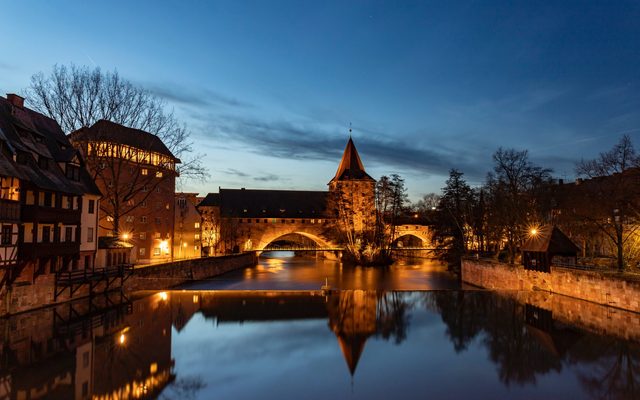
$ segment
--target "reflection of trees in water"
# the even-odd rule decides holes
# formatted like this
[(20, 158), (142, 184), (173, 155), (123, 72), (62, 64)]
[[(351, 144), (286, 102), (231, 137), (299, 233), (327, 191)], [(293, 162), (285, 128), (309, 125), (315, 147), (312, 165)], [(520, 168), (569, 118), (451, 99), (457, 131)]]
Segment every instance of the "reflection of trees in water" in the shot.
[[(578, 365), (578, 377), (583, 386), (593, 399), (640, 399), (640, 345), (615, 338), (590, 335), (571, 349), (568, 358), (569, 363)], [(588, 368), (582, 368), (581, 365), (588, 365)]]
[(541, 345), (525, 326), (524, 319), (524, 307), (512, 300), (500, 297), (488, 292), (448, 292), (440, 291), (427, 293), (426, 296), (433, 296), (433, 299), (426, 299), (426, 305), (436, 305), (447, 328), (447, 333), (457, 352), (465, 351), (470, 343), (479, 333), (483, 332), (482, 342), (488, 349), (490, 358), (497, 365), (499, 378), (506, 386), (512, 383), (523, 384), (536, 382), (536, 374), (546, 373), (552, 370), (561, 371), (561, 360)]
[(525, 323), (524, 306), (516, 301), (488, 292), (426, 292), (424, 300), (426, 307), (440, 313), (456, 352), (465, 351), (472, 340), (482, 333), (482, 343), (486, 346), (491, 360), (496, 363), (500, 380), (505, 384), (535, 384), (537, 375), (553, 371), (560, 372), (563, 365), (572, 365), (577, 371), (578, 379), (586, 392), (599, 399), (640, 399), (640, 345), (623, 340), (582, 332), (553, 321), (545, 328), (537, 328)]
[(407, 311), (411, 309), (412, 305), (407, 302), (403, 293), (397, 292), (380, 292), (378, 297), (377, 318), (376, 316), (377, 326), (377, 332), (383, 339), (388, 340), (394, 337), (394, 341), (397, 345), (401, 343), (406, 339), (410, 316)]

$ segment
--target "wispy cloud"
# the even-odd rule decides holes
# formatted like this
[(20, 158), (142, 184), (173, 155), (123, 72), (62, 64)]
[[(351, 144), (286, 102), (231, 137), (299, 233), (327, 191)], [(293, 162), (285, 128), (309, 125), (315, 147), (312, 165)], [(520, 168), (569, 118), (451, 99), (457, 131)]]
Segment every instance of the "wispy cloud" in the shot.
[(265, 175), (252, 178), (256, 181), (265, 182), (270, 182), (282, 180), (280, 179), (282, 178), (277, 175), (273, 174), (267, 174)]
[[(251, 152), (276, 158), (333, 161), (340, 158), (346, 142), (346, 137), (336, 132), (336, 128), (315, 124), (296, 124), (284, 121), (267, 121), (239, 116), (226, 116), (222, 118), (214, 118), (210, 123), (210, 130), (213, 139), (223, 143), (234, 142)], [(356, 138), (356, 144), (361, 154), (366, 155), (367, 164), (380, 164), (393, 166), (405, 170), (412, 170), (427, 175), (445, 175), (451, 167), (465, 168), (471, 171), (477, 170), (477, 165), (468, 161), (469, 157), (464, 153), (464, 149), (449, 150), (442, 146), (432, 145), (428, 147), (413, 140), (404, 140), (400, 138), (391, 139), (392, 135), (370, 135)]]
[(201, 107), (206, 106), (216, 105), (220, 106), (246, 108), (252, 107), (252, 105), (233, 97), (229, 96), (204, 88), (196, 88), (184, 86), (180, 87), (173, 84), (161, 83), (148, 83), (142, 85), (156, 95), (171, 102), (180, 103), (189, 106)]
[(228, 169), (218, 171), (224, 174), (229, 175), (245, 178), (251, 176), (248, 174), (233, 168), (226, 168)]

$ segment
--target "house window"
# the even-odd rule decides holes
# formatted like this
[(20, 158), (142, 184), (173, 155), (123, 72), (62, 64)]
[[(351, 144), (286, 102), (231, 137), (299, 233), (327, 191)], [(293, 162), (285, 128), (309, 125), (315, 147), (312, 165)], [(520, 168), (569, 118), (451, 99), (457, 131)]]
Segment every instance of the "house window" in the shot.
[(144, 192), (148, 192), (148, 187), (147, 185), (143, 185), (142, 190)]
[(66, 201), (63, 196), (63, 201), (66, 203), (65, 206), (66, 209), (71, 209), (73, 206), (73, 197), (71, 196), (67, 197), (66, 196)]
[(199, 240), (200, 238), (200, 234), (195, 234), (194, 237), (195, 240)]
[(160, 187), (158, 186), (155, 188), (156, 192), (156, 193), (160, 193)]
[(146, 240), (146, 232), (142, 232), (139, 234), (139, 238), (142, 240)]
[(2, 228), (2, 235), (0, 244), (4, 245), (8, 245), (12, 244), (12, 237), (11, 239), (12, 233), (12, 226), (10, 225), (3, 225)]
[(67, 164), (66, 171), (66, 176), (67, 178), (75, 181), (79, 181), (80, 168), (77, 166), (71, 164)]
[(88, 213), (90, 214), (94, 214), (95, 210), (95, 200), (89, 200), (88, 203)]
[(134, 222), (134, 216), (126, 216), (125, 220), (127, 221), (125, 222)]
[(145, 216), (141, 216), (140, 218), (140, 222), (143, 223), (147, 223), (147, 217)]
[(157, 179), (158, 178), (162, 178), (163, 175), (161, 171), (157, 171), (155, 175)]
[(179, 198), (178, 201), (178, 206), (182, 208), (186, 207), (186, 199), (184, 198)]
[(148, 175), (148, 170), (146, 168), (142, 168), (141, 171), (141, 175), (145, 176)]
[(94, 231), (93, 227), (88, 227), (87, 234), (87, 241), (88, 243), (92, 243), (94, 240)]
[(114, 220), (112, 216), (107, 216), (106, 218), (107, 222), (113, 222), (113, 220)]
[(43, 205), (47, 207), (52, 207), (53, 205), (53, 194), (49, 192), (45, 192), (44, 194)]
[(140, 248), (139, 251), (139, 255), (141, 256), (145, 256), (146, 250), (145, 248)]
[(147, 206), (147, 201), (145, 200), (141, 202), (141, 207), (142, 207), (146, 208)]
[(65, 227), (65, 240), (66, 242), (70, 242), (72, 241), (73, 231), (72, 227)]
[(156, 239), (160, 239), (161, 237), (161, 236), (160, 232), (155, 232), (154, 236)]
[(161, 251), (159, 247), (155, 247), (153, 251), (153, 255), (155, 256), (159, 256), (161, 253)]
[(197, 229), (201, 228), (200, 227), (200, 222), (195, 222), (194, 224), (194, 228)]
[(51, 231), (51, 227), (49, 226), (43, 226), (42, 231), (42, 242), (45, 243), (49, 243), (51, 238), (50, 237)]
[(161, 224), (161, 217), (155, 217), (155, 224)]

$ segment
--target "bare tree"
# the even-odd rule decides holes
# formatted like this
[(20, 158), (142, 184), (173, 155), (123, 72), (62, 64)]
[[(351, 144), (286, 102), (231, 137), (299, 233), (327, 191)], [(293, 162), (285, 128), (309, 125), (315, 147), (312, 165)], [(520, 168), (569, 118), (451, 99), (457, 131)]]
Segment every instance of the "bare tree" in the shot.
[(528, 158), (527, 150), (520, 151), (500, 148), (493, 154), (494, 170), (488, 174), (486, 187), (490, 198), (491, 215), (489, 221), (494, 232), (500, 232), (507, 242), (507, 248), (510, 263), (514, 263), (518, 245), (528, 231), (527, 226), (533, 223), (540, 223), (543, 219), (541, 214), (538, 194), (541, 188), (551, 181), (551, 170), (534, 165)]
[(610, 151), (601, 153), (598, 157), (592, 160), (582, 160), (576, 167), (576, 173), (589, 179), (578, 186), (579, 192), (570, 200), (578, 205), (571, 208), (574, 217), (583, 222), (585, 228), (595, 228), (611, 241), (616, 250), (617, 268), (621, 271), (625, 269), (628, 257), (634, 252), (626, 248), (635, 244), (639, 227), (636, 221), (640, 218), (640, 204), (638, 200), (640, 179), (640, 158), (636, 152), (629, 136), (625, 135), (620, 140)]
[(125, 126), (142, 130), (157, 135), (174, 155), (182, 160), (177, 172), (182, 179), (194, 179), (203, 180), (208, 177), (208, 172), (202, 163), (204, 154), (193, 154), (193, 143), (185, 125), (180, 124), (172, 111), (167, 111), (165, 102), (149, 91), (121, 77), (117, 72), (104, 72), (98, 67), (91, 69), (85, 66), (72, 65), (68, 67), (63, 65), (55, 65), (48, 76), (41, 72), (32, 76), (30, 85), (25, 96), (33, 108), (57, 121), (65, 132), (69, 133), (83, 127), (87, 127), (102, 119), (118, 123)]

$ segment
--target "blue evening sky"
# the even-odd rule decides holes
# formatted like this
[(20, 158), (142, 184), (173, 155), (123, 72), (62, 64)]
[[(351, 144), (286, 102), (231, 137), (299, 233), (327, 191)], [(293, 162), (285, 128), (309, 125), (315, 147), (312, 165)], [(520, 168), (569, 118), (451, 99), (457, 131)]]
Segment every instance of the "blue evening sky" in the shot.
[(640, 3), (636, 1), (438, 1), (402, 2), (366, 1), (14, 1), (0, 0), (0, 92), (22, 92), (29, 84), (32, 73), (49, 72), (54, 64), (79, 64), (113, 70), (163, 97), (190, 129), (198, 151), (204, 153), (212, 177), (207, 183), (189, 182), (182, 189), (204, 193), (226, 187), (302, 189), (323, 190), (335, 172), (352, 123), (354, 141), (371, 176), (398, 173), (405, 177), (412, 200), (442, 187), (450, 168), (462, 169), (471, 184), (480, 184), (491, 167), (491, 155), (499, 146), (528, 149), (534, 162), (553, 168), (557, 177), (573, 178), (575, 162), (608, 149), (626, 132), (640, 147)]

